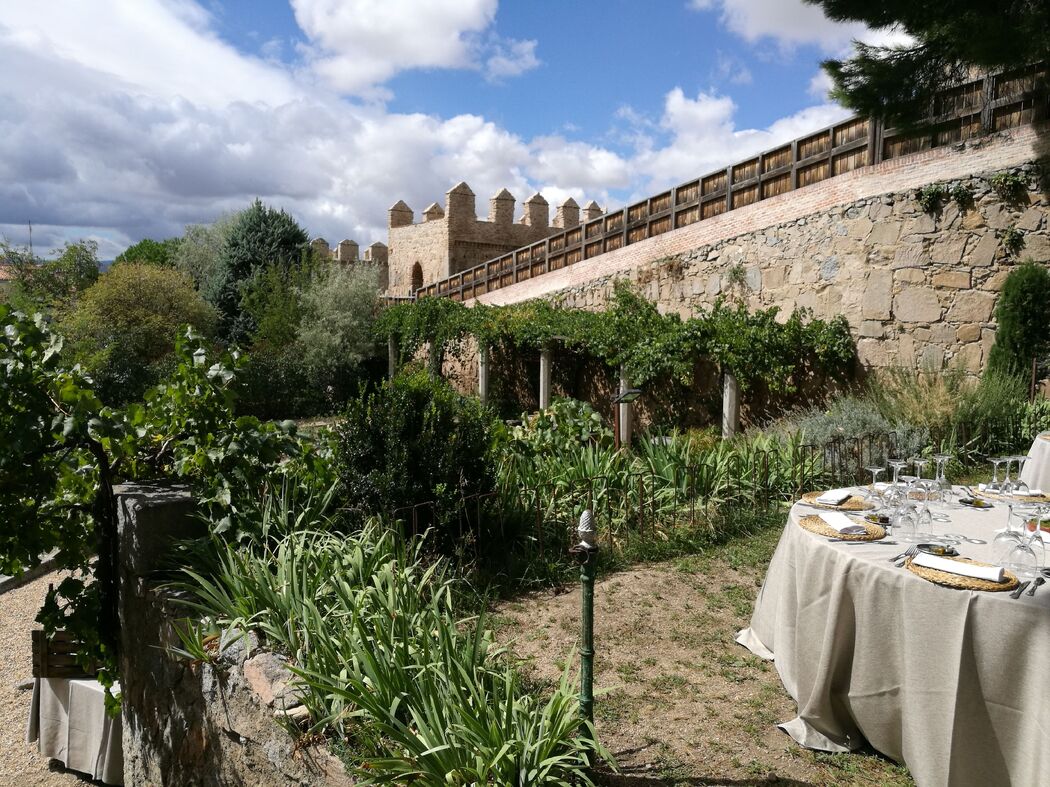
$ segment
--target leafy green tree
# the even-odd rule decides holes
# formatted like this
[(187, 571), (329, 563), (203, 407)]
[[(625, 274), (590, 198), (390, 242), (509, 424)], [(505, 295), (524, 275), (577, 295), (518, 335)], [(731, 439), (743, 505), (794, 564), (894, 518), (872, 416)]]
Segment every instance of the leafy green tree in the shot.
[(1050, 53), (1050, 0), (955, 0), (951, 2), (915, 2), (911, 0), (805, 0), (821, 7), (828, 18), (845, 22), (860, 22), (874, 29), (896, 28), (913, 38), (912, 44), (897, 47), (873, 46), (855, 42), (852, 58), (827, 60), (823, 66), (834, 82), (833, 96), (847, 106), (863, 114), (883, 117), (906, 124), (920, 120), (931, 108), (936, 93), (972, 72), (1010, 68), (1047, 60)]
[(114, 264), (130, 262), (148, 264), (160, 267), (173, 267), (181, 241), (177, 236), (161, 241), (157, 241), (150, 239), (144, 239), (129, 247), (114, 259)]
[(223, 215), (211, 224), (188, 225), (174, 255), (174, 267), (191, 277), (199, 292), (208, 302), (213, 304), (217, 301), (222, 282), (222, 255), (231, 231), (241, 214), (233, 213)]
[(989, 370), (1010, 375), (1029, 374), (1033, 358), (1044, 358), (1050, 351), (1050, 272), (1045, 265), (1029, 261), (1010, 272), (1004, 283), (996, 309), (997, 329), (995, 341), (989, 356)]
[(97, 254), (97, 242), (90, 240), (66, 244), (53, 260), (43, 260), (26, 250), (18, 250), (5, 245), (1, 250), (17, 279), (10, 301), (17, 307), (26, 311), (42, 310), (51, 313), (61, 314), (69, 310), (75, 303), (80, 294), (97, 280), (100, 272)]
[(359, 364), (375, 352), (373, 327), (378, 307), (379, 277), (374, 269), (360, 265), (346, 266), (331, 264), (321, 270), (311, 281), (303, 294), (304, 317), (298, 329), (298, 343), (304, 361), (308, 366), (319, 369), (333, 369), (339, 366)]
[(303, 293), (309, 287), (316, 266), (311, 255), (305, 253), (300, 262), (288, 266), (270, 265), (257, 275), (245, 289), (242, 299), (242, 312), (250, 318), (255, 327), (250, 339), (253, 349), (277, 350), (290, 347), (294, 344), (303, 316)]
[(220, 284), (214, 303), (219, 310), (221, 336), (231, 342), (243, 342), (253, 335), (258, 322), (245, 308), (245, 298), (269, 266), (287, 269), (301, 261), (307, 249), (308, 235), (286, 211), (270, 208), (257, 199), (247, 210), (239, 214), (231, 229), (220, 257)]
[(96, 392), (107, 402), (121, 402), (137, 399), (170, 369), (175, 338), (181, 325), (190, 324), (207, 336), (213, 332), (216, 321), (215, 310), (201, 298), (186, 275), (178, 271), (144, 263), (127, 262), (114, 266), (85, 291), (74, 309), (62, 323), (61, 330), (66, 335), (70, 354), (93, 377)]

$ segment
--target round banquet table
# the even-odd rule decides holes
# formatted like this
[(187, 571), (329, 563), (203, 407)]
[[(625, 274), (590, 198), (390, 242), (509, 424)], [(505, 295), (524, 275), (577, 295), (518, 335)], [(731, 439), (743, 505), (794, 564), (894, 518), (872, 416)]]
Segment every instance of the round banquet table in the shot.
[(1044, 432), (1036, 437), (1028, 453), (1029, 459), (1024, 465), (1020, 478), (1033, 489), (1037, 488), (1050, 493), (1050, 432)]
[[(785, 687), (798, 706), (798, 717), (779, 726), (804, 747), (837, 752), (854, 750), (866, 743), (907, 766), (918, 785), (1050, 785), (1050, 581), (1033, 596), (1014, 600), (1006, 592), (975, 592), (936, 585), (887, 560), (909, 546), (890, 535), (897, 544), (835, 542), (801, 528), (799, 517), (820, 512), (803, 504), (794, 505), (757, 600), (750, 627), (740, 632), (736, 640), (761, 658), (772, 659)], [(1006, 503), (984, 511), (935, 505), (933, 511), (950, 515), (950, 522), (934, 522), (933, 534), (958, 533), (989, 542), (985, 544), (960, 543), (956, 548), (965, 557), (991, 562), (993, 532), (1006, 524)]]

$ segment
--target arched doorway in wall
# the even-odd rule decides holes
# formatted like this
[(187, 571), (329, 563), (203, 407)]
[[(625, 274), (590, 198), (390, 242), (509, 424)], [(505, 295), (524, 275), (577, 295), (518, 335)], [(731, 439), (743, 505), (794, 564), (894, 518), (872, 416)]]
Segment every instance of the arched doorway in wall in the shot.
[(411, 275), (410, 290), (412, 294), (423, 286), (423, 274), (421, 266), (419, 262), (416, 262), (411, 269)]

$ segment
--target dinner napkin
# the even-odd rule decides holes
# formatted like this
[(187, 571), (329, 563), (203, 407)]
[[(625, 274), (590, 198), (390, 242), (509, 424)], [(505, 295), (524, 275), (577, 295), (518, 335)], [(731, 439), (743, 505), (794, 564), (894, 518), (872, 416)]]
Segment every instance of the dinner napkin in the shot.
[(826, 525), (842, 534), (867, 534), (867, 529), (852, 520), (844, 514), (837, 512), (821, 513), (819, 517)]
[(816, 502), (826, 505), (838, 505), (849, 499), (851, 495), (851, 489), (836, 489), (825, 492), (816, 499)]
[(936, 570), (989, 581), (1001, 583), (1004, 577), (1003, 568), (995, 566), (977, 565), (946, 559), (941, 557), (920, 552), (912, 560), (913, 564)]

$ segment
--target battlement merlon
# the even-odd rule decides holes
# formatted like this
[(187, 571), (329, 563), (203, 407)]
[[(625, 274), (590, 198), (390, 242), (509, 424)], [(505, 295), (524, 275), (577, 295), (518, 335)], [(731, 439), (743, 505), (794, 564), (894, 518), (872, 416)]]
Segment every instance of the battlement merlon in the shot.
[(346, 263), (357, 261), (359, 257), (359, 245), (354, 241), (350, 239), (344, 239), (336, 247), (334, 253), (334, 259), (339, 262)]
[(446, 203), (445, 214), (450, 225), (476, 221), (475, 194), (465, 182), (460, 182), (446, 193)]
[(538, 228), (547, 228), (549, 225), (549, 202), (538, 193), (532, 196), (525, 204), (525, 209), (522, 219), (522, 223), (529, 227)]
[(489, 222), (504, 226), (509, 226), (513, 224), (513, 218), (516, 200), (512, 194), (505, 188), (490, 198)]
[(389, 228), (393, 228), (407, 226), (413, 224), (414, 220), (414, 211), (402, 200), (400, 200), (388, 210), (389, 224)]
[(583, 220), (586, 222), (599, 218), (603, 215), (603, 210), (593, 199), (583, 208)]
[(569, 229), (578, 226), (580, 221), (580, 210), (577, 202), (570, 196), (561, 206), (557, 208), (553, 223), (553, 227), (560, 229)]

